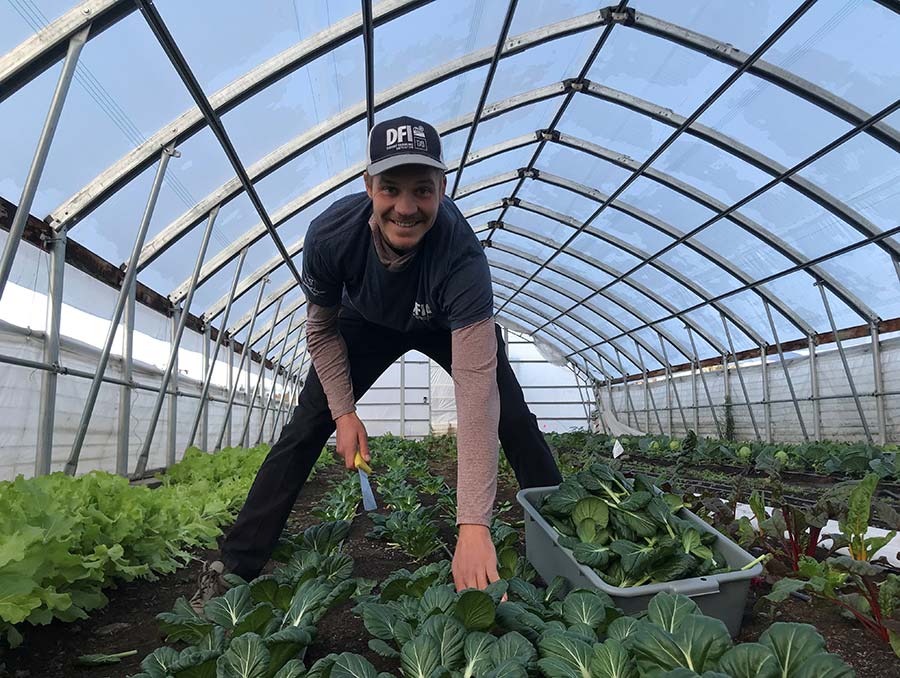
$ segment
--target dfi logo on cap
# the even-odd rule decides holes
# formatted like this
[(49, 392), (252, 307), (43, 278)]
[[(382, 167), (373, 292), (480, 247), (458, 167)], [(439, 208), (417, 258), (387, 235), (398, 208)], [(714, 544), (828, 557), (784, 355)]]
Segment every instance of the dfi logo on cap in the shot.
[(427, 151), (427, 145), (424, 128), (421, 126), (404, 125), (399, 127), (386, 129), (386, 137), (385, 141), (387, 150), (401, 150), (414, 148), (418, 150)]

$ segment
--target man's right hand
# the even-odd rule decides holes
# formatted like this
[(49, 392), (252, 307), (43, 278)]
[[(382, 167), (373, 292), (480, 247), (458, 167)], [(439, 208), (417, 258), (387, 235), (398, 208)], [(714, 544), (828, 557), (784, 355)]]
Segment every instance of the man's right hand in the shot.
[(367, 437), (367, 432), (364, 425), (355, 412), (350, 412), (339, 417), (335, 420), (336, 428), (336, 446), (338, 455), (343, 458), (347, 469), (354, 470), (356, 466), (354, 459), (358, 449), (365, 461), (369, 463), (370, 459)]

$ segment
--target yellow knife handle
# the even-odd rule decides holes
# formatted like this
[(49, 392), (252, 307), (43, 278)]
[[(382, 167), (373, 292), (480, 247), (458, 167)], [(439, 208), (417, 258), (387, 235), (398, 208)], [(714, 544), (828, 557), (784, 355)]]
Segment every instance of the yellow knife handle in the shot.
[(364, 460), (360, 452), (357, 450), (355, 457), (354, 463), (356, 468), (361, 469), (367, 474), (371, 474), (372, 470), (368, 463)]

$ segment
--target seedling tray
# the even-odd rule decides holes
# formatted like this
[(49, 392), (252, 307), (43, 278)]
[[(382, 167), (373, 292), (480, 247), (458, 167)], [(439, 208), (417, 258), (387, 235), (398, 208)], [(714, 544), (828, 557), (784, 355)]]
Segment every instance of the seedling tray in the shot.
[(516, 496), (525, 513), (526, 557), (541, 576), (548, 583), (556, 576), (563, 576), (573, 588), (595, 588), (607, 593), (627, 615), (645, 611), (653, 596), (662, 591), (682, 594), (691, 598), (705, 614), (722, 620), (733, 637), (740, 631), (751, 579), (760, 575), (764, 569), (759, 562), (747, 570), (739, 569), (754, 560), (753, 556), (725, 537), (687, 509), (680, 509), (678, 516), (694, 523), (698, 530), (717, 534), (717, 540), (712, 548), (723, 556), (728, 565), (734, 571), (724, 573), (628, 588), (611, 586), (601, 579), (591, 568), (576, 561), (571, 550), (559, 545), (557, 532), (539, 513), (538, 508), (544, 496), (556, 490), (558, 485), (521, 490)]

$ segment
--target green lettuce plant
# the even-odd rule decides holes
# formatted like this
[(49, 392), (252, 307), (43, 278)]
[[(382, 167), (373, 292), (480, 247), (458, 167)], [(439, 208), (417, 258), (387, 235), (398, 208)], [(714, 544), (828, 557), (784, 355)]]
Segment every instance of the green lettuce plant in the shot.
[(155, 579), (156, 575), (171, 573), (191, 560), (190, 547), (213, 548), (222, 526), (233, 519), (269, 447), (264, 445), (252, 449), (230, 448), (212, 456), (190, 447), (182, 460), (162, 476), (163, 485), (155, 490), (130, 485), (127, 479), (98, 470), (75, 478), (61, 473), (0, 483), (0, 631), (12, 646), (20, 644), (25, 624), (47, 624), (56, 619), (67, 622), (86, 618), (90, 611), (105, 606), (108, 601), (103, 591), (117, 580), (131, 580), (137, 577)]

